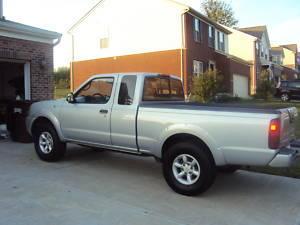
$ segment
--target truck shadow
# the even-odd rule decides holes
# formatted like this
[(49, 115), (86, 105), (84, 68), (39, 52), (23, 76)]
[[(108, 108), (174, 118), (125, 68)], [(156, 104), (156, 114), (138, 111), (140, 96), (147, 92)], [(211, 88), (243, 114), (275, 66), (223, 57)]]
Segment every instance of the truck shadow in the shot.
[[(116, 176), (121, 177), (125, 176), (130, 180), (137, 182), (141, 179), (146, 186), (149, 185), (159, 189), (164, 192), (171, 192), (164, 180), (162, 173), (162, 165), (158, 163), (151, 157), (143, 157), (118, 153), (108, 151), (98, 152), (84, 147), (71, 145), (73, 146), (69, 148), (68, 154), (62, 163), (80, 165), (89, 169), (97, 171), (99, 170), (107, 172), (115, 172)], [(228, 197), (235, 195), (244, 196), (246, 199), (252, 196), (280, 195), (282, 191), (290, 188), (293, 193), (293, 188), (300, 185), (300, 181), (296, 179), (269, 175), (240, 170), (233, 174), (228, 174), (218, 173), (214, 185), (205, 193), (199, 196), (199, 198), (214, 197)], [(155, 179), (156, 183), (153, 183), (153, 179)]]

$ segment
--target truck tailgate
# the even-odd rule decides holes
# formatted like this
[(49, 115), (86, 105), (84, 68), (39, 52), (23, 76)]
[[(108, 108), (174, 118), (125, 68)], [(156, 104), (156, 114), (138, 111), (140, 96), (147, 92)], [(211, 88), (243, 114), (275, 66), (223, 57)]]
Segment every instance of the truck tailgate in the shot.
[(295, 139), (295, 130), (296, 120), (298, 116), (298, 113), (296, 108), (295, 107), (291, 107), (289, 108), (279, 109), (279, 110), (281, 113), (281, 137), (280, 142), (281, 147), (283, 147), (289, 145), (290, 142)]

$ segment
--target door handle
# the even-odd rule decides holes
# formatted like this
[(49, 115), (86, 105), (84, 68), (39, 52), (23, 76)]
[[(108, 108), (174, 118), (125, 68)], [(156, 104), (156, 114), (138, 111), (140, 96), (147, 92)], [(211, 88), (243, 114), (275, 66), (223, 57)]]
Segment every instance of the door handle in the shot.
[(102, 114), (107, 114), (108, 112), (108, 110), (101, 109), (99, 112)]

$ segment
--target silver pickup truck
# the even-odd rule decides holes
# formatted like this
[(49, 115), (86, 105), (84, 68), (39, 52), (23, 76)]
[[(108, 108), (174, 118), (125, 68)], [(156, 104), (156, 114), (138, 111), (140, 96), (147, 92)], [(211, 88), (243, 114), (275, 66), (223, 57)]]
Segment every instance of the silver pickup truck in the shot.
[(242, 107), (216, 104), (205, 105), (185, 102), (183, 89), (181, 81), (177, 77), (168, 75), (141, 73), (133, 74), (116, 74), (98, 75), (89, 79), (74, 92), (68, 95), (66, 100), (47, 101), (36, 103), (32, 105), (26, 122), (29, 133), (33, 136), (36, 152), (41, 159), (47, 161), (56, 161), (62, 158), (66, 151), (66, 143), (75, 143), (81, 145), (144, 156), (153, 156), (163, 164), (163, 174), (168, 184), (174, 191), (186, 195), (195, 195), (205, 191), (211, 186), (215, 178), (217, 169), (233, 173), (240, 165), (282, 167), (290, 167), (299, 157), (299, 143), (295, 141), (294, 128), (297, 112), (296, 108), (275, 109)]

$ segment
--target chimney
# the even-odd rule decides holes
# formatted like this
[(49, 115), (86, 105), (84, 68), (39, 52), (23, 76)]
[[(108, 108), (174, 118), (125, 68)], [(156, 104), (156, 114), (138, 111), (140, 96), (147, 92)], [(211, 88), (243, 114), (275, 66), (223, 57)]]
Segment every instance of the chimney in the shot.
[(3, 12), (3, 0), (0, 0), (0, 19), (4, 19)]

